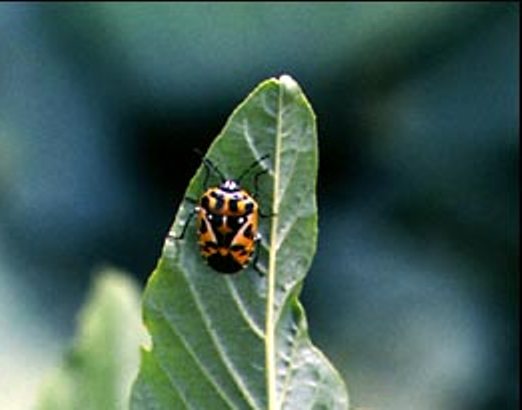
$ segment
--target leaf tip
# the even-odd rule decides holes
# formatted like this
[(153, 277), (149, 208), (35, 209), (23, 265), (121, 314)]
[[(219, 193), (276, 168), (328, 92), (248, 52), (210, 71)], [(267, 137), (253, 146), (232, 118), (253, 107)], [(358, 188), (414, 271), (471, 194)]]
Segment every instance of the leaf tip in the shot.
[(286, 74), (282, 74), (279, 78), (280, 83), (288, 89), (290, 90), (295, 89), (299, 89), (299, 87), (297, 83), (290, 75)]

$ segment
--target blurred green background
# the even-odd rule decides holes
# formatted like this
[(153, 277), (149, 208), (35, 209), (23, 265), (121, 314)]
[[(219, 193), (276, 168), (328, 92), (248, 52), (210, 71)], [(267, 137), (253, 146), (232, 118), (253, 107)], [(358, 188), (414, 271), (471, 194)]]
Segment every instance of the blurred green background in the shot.
[(205, 149), (220, 130), (232, 110), (259, 81), (288, 72), (300, 83), (317, 113), (320, 145), (319, 203), (320, 217), (319, 250), (303, 292), (313, 340), (332, 360), (347, 381), (353, 405), (377, 409), (456, 410), (516, 409), (519, 403), (518, 272), (519, 241), (519, 4), (513, 3), (179, 3), (146, 4), (87, 3), (79, 4), (1, 3), (0, 16), (0, 409), (30, 409), (39, 385), (71, 340), (78, 309), (84, 300), (93, 269), (108, 263), (133, 273), (142, 285), (154, 267), (182, 194), (199, 161), (192, 148)]

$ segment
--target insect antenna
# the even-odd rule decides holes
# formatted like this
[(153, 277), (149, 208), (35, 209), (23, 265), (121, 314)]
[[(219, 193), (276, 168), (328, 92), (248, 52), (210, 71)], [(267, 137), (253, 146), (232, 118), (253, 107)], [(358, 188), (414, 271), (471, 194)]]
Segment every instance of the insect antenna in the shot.
[(243, 172), (236, 181), (237, 181), (238, 184), (240, 184), (241, 180), (253, 169), (265, 159), (269, 157), (270, 155), (271, 154), (267, 154), (258, 159), (254, 162), (248, 167)]
[(224, 175), (219, 169), (210, 159), (206, 158), (202, 152), (198, 149), (196, 147), (193, 151), (201, 157), (203, 162), (207, 168), (208, 169), (215, 173), (220, 178), (223, 183), (226, 179)]

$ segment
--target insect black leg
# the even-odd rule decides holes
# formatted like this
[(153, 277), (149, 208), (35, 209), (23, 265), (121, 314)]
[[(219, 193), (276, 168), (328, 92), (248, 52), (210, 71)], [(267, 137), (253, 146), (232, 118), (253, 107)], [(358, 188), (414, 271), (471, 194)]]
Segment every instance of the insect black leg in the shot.
[(270, 216), (270, 218), (277, 215), (278, 214), (274, 213), (271, 212), (267, 214), (263, 213), (260, 209), (258, 212), (260, 217), (265, 218), (269, 218)]
[(224, 175), (214, 163), (209, 159), (205, 157), (203, 153), (199, 150), (194, 148), (194, 152), (198, 154), (202, 159), (202, 161), (205, 166), (206, 172), (207, 172), (204, 181), (204, 189), (205, 187), (206, 189), (209, 176), (210, 173), (213, 172), (220, 177), (222, 183), (226, 179)]
[[(243, 172), (237, 179), (237, 183), (240, 184), (243, 178), (244, 177), (255, 167), (259, 165), (262, 161), (270, 156), (269, 154), (266, 154), (252, 163), (249, 167), (246, 168)], [(263, 171), (258, 174), (262, 174), (268, 171), (266, 170)], [(254, 177), (257, 178), (257, 177), (258, 176)]]
[[(253, 199), (257, 199), (258, 194), (259, 190), (259, 177), (267, 173), (268, 173), (268, 169), (265, 169), (255, 174), (254, 179), (254, 186)], [(266, 214), (259, 210), (259, 213), (260, 217), (266, 218), (267, 217), (271, 217), (277, 215), (274, 213), (270, 213)]]
[(167, 238), (175, 240), (179, 240), (183, 239), (190, 222), (194, 216), (199, 210), (199, 208), (195, 207), (191, 212), (188, 217), (182, 229), (181, 235), (175, 236), (169, 233), (167, 237)]
[(266, 169), (255, 174), (254, 179), (254, 187), (253, 198), (256, 199), (259, 191), (259, 177), (265, 174), (269, 171)]
[(256, 239), (256, 247), (254, 252), (254, 256), (252, 265), (254, 269), (259, 275), (260, 276), (264, 278), (265, 274), (261, 269), (259, 263), (259, 249), (261, 242), (261, 237), (258, 237), (258, 239)]
[(207, 186), (210, 175), (210, 170), (206, 162), (204, 162), (205, 166), (204, 168), (205, 170), (205, 176), (202, 185), (203, 191), (207, 189)]

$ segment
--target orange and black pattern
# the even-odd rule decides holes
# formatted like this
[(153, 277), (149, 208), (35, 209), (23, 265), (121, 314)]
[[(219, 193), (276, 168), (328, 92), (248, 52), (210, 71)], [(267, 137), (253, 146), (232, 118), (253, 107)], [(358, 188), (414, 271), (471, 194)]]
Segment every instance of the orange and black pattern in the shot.
[(208, 264), (216, 270), (223, 273), (234, 273), (247, 266), (254, 253), (258, 236), (258, 206), (255, 200), (243, 189), (238, 189), (231, 192), (223, 190), (219, 186), (207, 190), (201, 197), (198, 209), (197, 216), (198, 242), (202, 256), (206, 259)]

